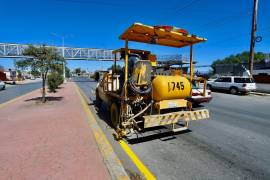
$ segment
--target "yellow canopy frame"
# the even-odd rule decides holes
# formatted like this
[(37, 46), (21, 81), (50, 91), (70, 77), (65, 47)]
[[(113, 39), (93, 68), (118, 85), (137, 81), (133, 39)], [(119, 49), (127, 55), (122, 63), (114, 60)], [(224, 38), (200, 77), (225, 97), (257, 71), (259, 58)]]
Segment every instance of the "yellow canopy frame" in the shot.
[(173, 31), (166, 31), (165, 29), (152, 26), (142, 25), (144, 24), (139, 23), (135, 23), (126, 30), (120, 37), (120, 39), (125, 40), (139, 42), (151, 44), (156, 44), (165, 46), (176, 47), (180, 48), (181, 47), (188, 46), (205, 41), (207, 40), (204, 38), (197, 37), (196, 35), (185, 34)]

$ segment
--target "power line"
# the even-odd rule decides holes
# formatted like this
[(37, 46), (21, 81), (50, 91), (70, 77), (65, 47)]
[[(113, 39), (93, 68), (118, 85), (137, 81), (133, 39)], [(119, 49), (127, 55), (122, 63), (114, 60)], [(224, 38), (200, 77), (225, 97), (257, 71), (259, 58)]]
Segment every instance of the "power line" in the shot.
[(203, 27), (201, 29), (200, 27), (198, 31), (202, 31), (208, 29), (213, 27), (211, 26), (218, 27), (219, 27), (225, 24), (232, 22), (232, 20), (235, 20), (244, 15), (250, 15), (253, 13), (249, 12), (244, 11), (237, 13), (231, 16), (227, 16), (219, 19), (217, 19), (213, 21), (211, 21), (201, 26)]
[[(239, 33), (241, 34), (237, 34), (233, 35), (221, 40), (209, 42), (208, 44), (207, 42), (204, 44), (211, 45), (220, 44), (229, 42), (230, 40), (231, 42), (242, 38), (246, 36), (244, 35), (249, 35), (252, 33)], [(259, 32), (263, 34), (264, 33), (269, 33), (270, 25), (269, 27), (265, 27), (265, 28), (258, 29)], [(198, 45), (197, 47), (198, 49), (206, 47), (205, 45)]]
[(75, 3), (80, 4), (90, 4), (99, 5), (112, 6), (116, 6), (118, 7), (124, 5), (122, 4), (113, 3), (102, 1), (94, 1), (90, 0), (92, 1), (80, 0), (56, 0), (59, 2)]
[[(149, 8), (149, 6), (152, 6), (158, 4), (156, 3), (151, 3), (145, 4), (148, 2), (143, 1), (144, 5), (143, 7), (140, 3), (135, 3), (128, 1), (123, 2), (125, 3), (118, 3), (111, 1), (107, 1), (91, 0), (57, 0), (55, 1), (66, 3), (83, 4), (95, 5), (100, 6), (109, 6), (121, 8), (134, 7), (134, 6), (140, 8)], [(164, 9), (164, 5), (162, 8)]]
[[(194, 0), (190, 1), (190, 2), (179, 9), (177, 8), (178, 9), (174, 11), (173, 14), (177, 14), (178, 15), (182, 14), (184, 10), (190, 7), (194, 4), (200, 1), (201, 0)], [(171, 18), (171, 16), (163, 19), (166, 20), (170, 18)], [(177, 12), (182, 11), (179, 13)]]
[[(183, 10), (184, 10), (190, 7), (195, 3), (199, 2), (201, 0), (192, 0), (194, 1), (189, 1), (191, 2), (187, 4), (181, 8), (181, 9), (176, 11), (176, 12), (181, 11), (180, 14), (182, 14)], [(179, 15), (179, 14), (178, 13), (178, 15)]]

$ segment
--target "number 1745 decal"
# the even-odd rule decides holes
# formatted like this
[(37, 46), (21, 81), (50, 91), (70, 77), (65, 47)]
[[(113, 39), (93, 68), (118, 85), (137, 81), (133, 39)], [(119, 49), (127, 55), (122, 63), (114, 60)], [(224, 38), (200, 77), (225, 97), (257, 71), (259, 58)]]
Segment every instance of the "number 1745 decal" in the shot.
[(182, 82), (168, 82), (168, 92), (174, 91), (177, 90), (184, 90), (184, 83)]

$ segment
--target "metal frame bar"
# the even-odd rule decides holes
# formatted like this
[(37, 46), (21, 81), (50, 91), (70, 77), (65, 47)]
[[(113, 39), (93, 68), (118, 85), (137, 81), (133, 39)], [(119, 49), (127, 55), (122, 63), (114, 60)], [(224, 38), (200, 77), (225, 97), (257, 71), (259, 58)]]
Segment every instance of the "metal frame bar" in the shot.
[(128, 79), (128, 39), (126, 39), (125, 42), (125, 77), (124, 82), (125, 86), (124, 93), (124, 98), (126, 101), (127, 97), (127, 86), (126, 86)]
[(190, 48), (190, 80), (192, 83), (193, 77), (193, 46), (191, 43)]

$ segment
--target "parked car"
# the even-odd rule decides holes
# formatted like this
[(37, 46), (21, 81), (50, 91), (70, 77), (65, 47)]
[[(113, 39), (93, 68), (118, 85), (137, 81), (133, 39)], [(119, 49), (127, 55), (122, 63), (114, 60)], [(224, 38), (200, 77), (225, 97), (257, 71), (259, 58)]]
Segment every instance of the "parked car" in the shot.
[(207, 89), (214, 90), (224, 90), (228, 91), (232, 94), (244, 93), (248, 93), (251, 91), (252, 91), (256, 90), (256, 85), (253, 79), (247, 76), (222, 76), (212, 81), (208, 81), (207, 84)]
[(4, 82), (0, 80), (0, 90), (4, 90), (5, 88), (5, 83)]
[(205, 95), (204, 93), (204, 89), (199, 87), (195, 84), (193, 84), (192, 90), (192, 94), (191, 101), (194, 105), (198, 105), (202, 103), (207, 103), (211, 101), (212, 100), (211, 91), (212, 90), (206, 89)]

